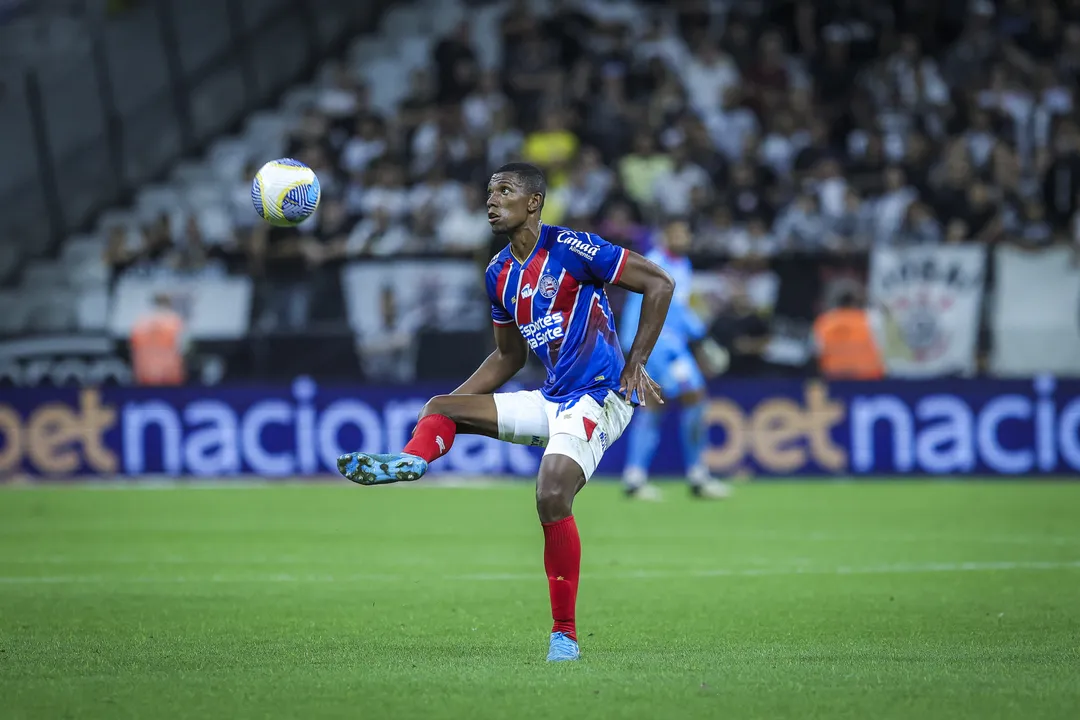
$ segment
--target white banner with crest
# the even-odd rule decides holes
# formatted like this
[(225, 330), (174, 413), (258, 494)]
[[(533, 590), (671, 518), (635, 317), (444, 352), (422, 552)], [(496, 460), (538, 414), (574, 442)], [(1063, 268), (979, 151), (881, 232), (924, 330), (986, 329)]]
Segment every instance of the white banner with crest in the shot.
[(875, 249), (871, 256), (869, 296), (876, 315), (875, 332), (888, 373), (892, 377), (923, 378), (957, 374), (968, 375), (975, 373), (978, 333), (986, 267), (985, 248), (973, 246), (953, 246)]

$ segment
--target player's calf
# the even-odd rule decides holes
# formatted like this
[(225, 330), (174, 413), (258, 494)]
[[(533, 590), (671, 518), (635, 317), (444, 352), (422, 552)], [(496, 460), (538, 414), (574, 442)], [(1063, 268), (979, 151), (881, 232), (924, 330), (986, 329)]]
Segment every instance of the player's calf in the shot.
[(580, 572), (581, 546), (576, 522), (572, 514), (573, 498), (585, 483), (584, 473), (576, 461), (566, 455), (548, 454), (542, 460), (537, 482), (536, 502), (545, 537), (544, 560), (548, 580), (553, 622), (549, 660), (577, 660), (576, 623), (576, 601)]

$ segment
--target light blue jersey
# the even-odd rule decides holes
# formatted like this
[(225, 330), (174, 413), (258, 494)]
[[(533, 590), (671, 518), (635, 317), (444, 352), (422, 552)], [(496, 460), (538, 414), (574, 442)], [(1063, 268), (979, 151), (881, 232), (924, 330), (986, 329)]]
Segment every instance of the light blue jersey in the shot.
[[(650, 376), (661, 385), (665, 396), (673, 398), (688, 392), (699, 390), (705, 386), (705, 381), (690, 349), (691, 343), (704, 339), (707, 329), (689, 305), (692, 267), (688, 258), (671, 254), (659, 247), (647, 253), (646, 258), (663, 268), (675, 280), (675, 289), (664, 326), (646, 368)], [(619, 336), (625, 342), (631, 342), (636, 334), (640, 318), (642, 295), (629, 294), (624, 306)]]

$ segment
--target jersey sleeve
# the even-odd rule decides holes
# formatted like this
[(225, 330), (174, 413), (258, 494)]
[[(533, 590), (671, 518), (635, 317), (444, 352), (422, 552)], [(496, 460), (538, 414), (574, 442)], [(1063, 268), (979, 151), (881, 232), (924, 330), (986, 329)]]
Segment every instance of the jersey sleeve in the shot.
[(499, 325), (508, 325), (514, 323), (514, 319), (504, 307), (500, 291), (500, 281), (508, 270), (507, 263), (499, 263), (496, 255), (490, 263), (485, 274), (486, 291), (491, 305), (491, 317), (494, 324)]
[(615, 245), (594, 234), (567, 230), (561, 230), (556, 239), (556, 246), (561, 249), (565, 267), (579, 282), (596, 284), (617, 283), (621, 277), (629, 256), (629, 250)]

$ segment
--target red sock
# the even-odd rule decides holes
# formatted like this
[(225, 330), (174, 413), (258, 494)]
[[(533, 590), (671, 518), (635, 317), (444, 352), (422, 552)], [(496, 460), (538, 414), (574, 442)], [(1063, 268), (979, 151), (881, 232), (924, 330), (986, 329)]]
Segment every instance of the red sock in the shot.
[(580, 538), (574, 517), (570, 516), (559, 521), (551, 523), (542, 523), (545, 536), (544, 561), (549, 583), (549, 590), (553, 621), (553, 632), (563, 632), (576, 641), (575, 607), (579, 581), (581, 550)]
[(404, 448), (404, 452), (422, 458), (429, 463), (447, 453), (452, 446), (456, 432), (456, 424), (449, 417), (437, 414), (422, 417), (414, 430), (412, 438)]

